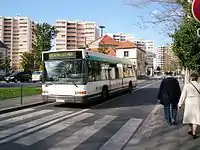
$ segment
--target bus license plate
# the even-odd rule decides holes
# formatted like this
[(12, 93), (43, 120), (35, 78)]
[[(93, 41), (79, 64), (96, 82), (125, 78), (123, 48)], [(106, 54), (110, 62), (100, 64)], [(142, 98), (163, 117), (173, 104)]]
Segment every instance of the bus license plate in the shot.
[(65, 102), (65, 100), (63, 99), (56, 99), (56, 102)]

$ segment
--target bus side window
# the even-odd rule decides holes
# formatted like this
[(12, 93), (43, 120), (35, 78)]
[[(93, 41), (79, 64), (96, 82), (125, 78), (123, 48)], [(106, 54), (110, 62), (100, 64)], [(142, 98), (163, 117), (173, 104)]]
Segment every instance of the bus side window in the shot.
[(109, 70), (109, 75), (111, 80), (114, 79), (116, 79), (116, 72), (115, 68), (109, 68), (108, 72)]
[(122, 65), (118, 65), (117, 69), (118, 67), (119, 77), (120, 79), (123, 78), (123, 66)]
[(119, 79), (119, 70), (117, 66), (115, 69), (115, 75), (116, 79)]
[(88, 64), (89, 62), (88, 67), (88, 77), (90, 82), (95, 81), (99, 81), (100, 79), (100, 66), (98, 65), (100, 65), (98, 61), (89, 61)]
[(127, 68), (124, 64), (123, 67), (123, 74), (124, 78), (128, 77), (127, 70)]
[(106, 80), (107, 78), (106, 77), (106, 73), (105, 64), (101, 63), (100, 62), (101, 72), (101, 80)]
[(128, 76), (131, 77), (133, 76), (133, 66), (131, 65), (127, 68), (128, 74)]
[(99, 67), (100, 69), (99, 62), (98, 61), (94, 61), (93, 68), (94, 68), (95, 80), (95, 81), (99, 81), (100, 79), (100, 71)]
[(95, 79), (94, 76), (95, 78), (94, 70), (92, 66), (93, 66), (93, 61), (88, 61), (88, 81), (93, 82), (91, 81), (95, 81)]

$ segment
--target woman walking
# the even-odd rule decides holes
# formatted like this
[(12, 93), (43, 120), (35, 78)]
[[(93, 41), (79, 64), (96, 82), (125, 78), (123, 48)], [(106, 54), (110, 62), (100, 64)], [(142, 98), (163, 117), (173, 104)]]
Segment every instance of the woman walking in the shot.
[(191, 81), (191, 82), (185, 85), (182, 92), (178, 106), (179, 106), (179, 110), (181, 108), (184, 103), (185, 105), (185, 107), (183, 120), (183, 124), (187, 124), (189, 125), (189, 129), (188, 134), (193, 136), (193, 139), (195, 139), (197, 138), (196, 131), (198, 125), (200, 125), (200, 84), (196, 81), (198, 80), (198, 76), (196, 73), (192, 73), (190, 77)]

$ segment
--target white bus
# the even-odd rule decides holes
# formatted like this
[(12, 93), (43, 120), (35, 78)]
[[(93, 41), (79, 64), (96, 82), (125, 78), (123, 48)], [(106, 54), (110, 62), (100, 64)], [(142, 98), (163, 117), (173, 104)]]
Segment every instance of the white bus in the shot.
[(107, 100), (111, 94), (113, 94), (122, 90), (127, 90), (132, 91), (133, 88), (136, 87), (136, 75), (135, 68), (132, 62), (128, 59), (117, 58), (117, 57), (106, 55), (101, 53), (93, 52), (88, 49), (75, 49), (71, 50), (59, 50), (44, 52), (42, 57), (43, 61), (43, 69), (44, 81), (42, 87), (42, 94), (44, 100), (49, 99), (53, 99), (57, 102), (68, 103), (89, 103), (100, 98)]

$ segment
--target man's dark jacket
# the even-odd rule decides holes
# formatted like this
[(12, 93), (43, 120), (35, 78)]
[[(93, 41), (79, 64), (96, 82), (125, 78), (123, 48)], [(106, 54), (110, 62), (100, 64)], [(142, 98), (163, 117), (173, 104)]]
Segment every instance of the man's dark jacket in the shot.
[(181, 96), (181, 90), (179, 84), (179, 83), (176, 78), (170, 77), (168, 77), (163, 79), (160, 85), (160, 89), (159, 90), (158, 95), (157, 97), (161, 104), (164, 105), (172, 104), (172, 106), (176, 106), (178, 104), (180, 96)]

